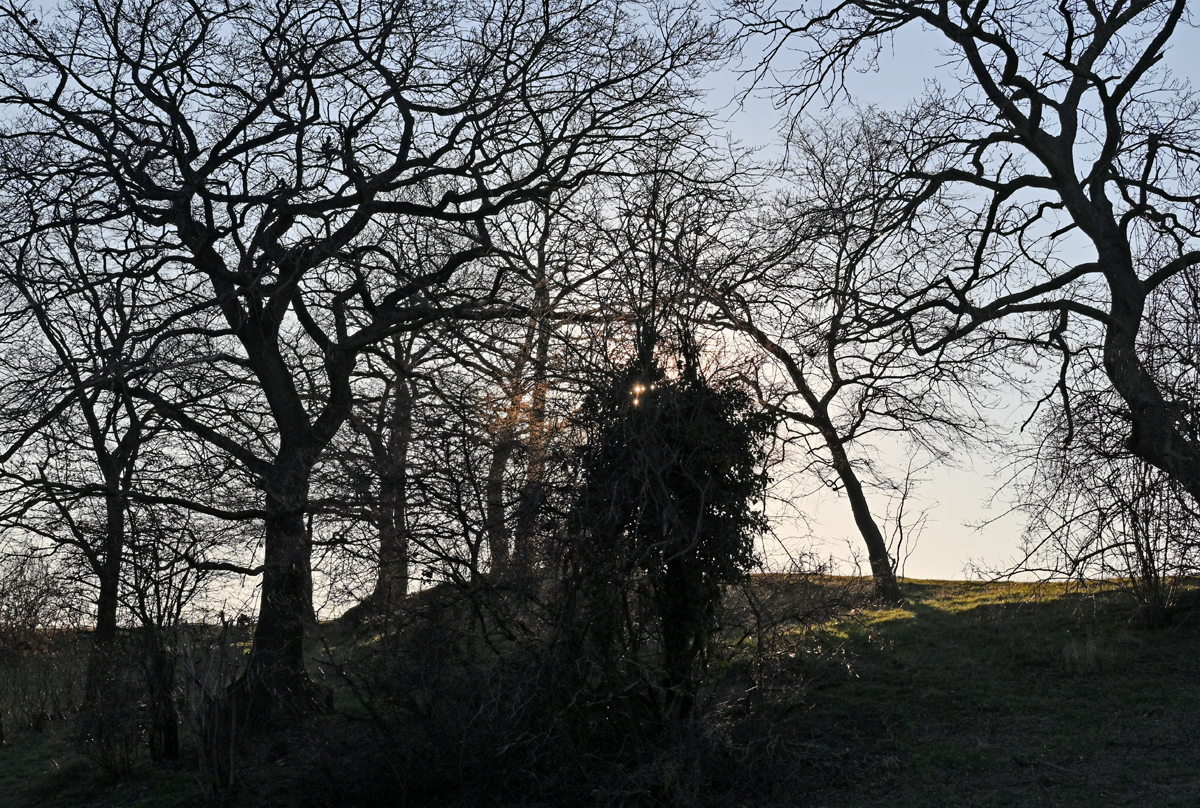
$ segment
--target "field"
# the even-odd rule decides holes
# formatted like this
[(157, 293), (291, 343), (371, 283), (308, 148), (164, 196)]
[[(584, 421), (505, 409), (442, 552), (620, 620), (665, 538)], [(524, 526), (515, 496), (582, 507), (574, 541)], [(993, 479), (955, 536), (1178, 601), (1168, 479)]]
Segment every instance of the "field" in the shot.
[[(760, 737), (743, 738), (735, 710), (714, 709), (707, 732), (729, 731), (723, 748), (735, 759), (722, 765), (726, 782), (740, 763), (757, 778), (778, 775), (778, 789), (766, 782), (715, 792), (703, 776), (693, 790), (605, 798), (609, 804), (801, 805), (843, 807), (896, 806), (1196, 806), (1200, 795), (1200, 615), (1181, 611), (1167, 630), (1148, 631), (1131, 622), (1131, 605), (1114, 587), (927, 581), (906, 581), (903, 608), (857, 608), (805, 635), (788, 658), (786, 682), (758, 707)], [(0, 753), (0, 805), (10, 808), (72, 806), (200, 806), (194, 759), (157, 767), (142, 761), (131, 776), (115, 782), (106, 780), (65, 742), (66, 727), (53, 724), (39, 731), (12, 732)], [(323, 775), (302, 771), (306, 757), (294, 751), (261, 756), (233, 803), (240, 806), (340, 805), (335, 791), (307, 786)], [(454, 804), (491, 804), (474, 795)], [(724, 689), (737, 687), (732, 672)]]
[(845, 781), (822, 794), (815, 804), (843, 806), (1194, 806), (1200, 802), (1200, 624), (1182, 617), (1173, 628), (1152, 632), (1129, 626), (1129, 604), (1114, 593), (1049, 586), (911, 581), (904, 588), (911, 602), (903, 609), (861, 612), (834, 629), (842, 639), (848, 674), (814, 681), (805, 693), (811, 725), (825, 746), (844, 755)]

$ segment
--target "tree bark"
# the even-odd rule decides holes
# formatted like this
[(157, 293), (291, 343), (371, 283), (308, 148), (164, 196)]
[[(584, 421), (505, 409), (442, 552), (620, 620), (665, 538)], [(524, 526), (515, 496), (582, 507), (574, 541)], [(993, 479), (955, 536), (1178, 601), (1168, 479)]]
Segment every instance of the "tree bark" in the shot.
[(312, 454), (288, 448), (282, 448), (265, 481), (265, 547), (260, 610), (246, 671), (235, 686), (250, 701), (245, 706), (253, 713), (281, 707), (284, 711), (312, 709), (318, 703), (316, 690), (307, 673), (304, 657), (304, 642), (307, 625), (313, 623), (311, 560), (311, 541), (304, 521), (312, 466)]
[(409, 555), (406, 510), (407, 493), (408, 456), (412, 433), (412, 394), (408, 380), (401, 371), (397, 373), (385, 456), (380, 462), (379, 527), (379, 567), (376, 585), (370, 600), (384, 613), (407, 594), (409, 583)]
[(832, 424), (828, 424), (828, 431), (821, 429), (833, 460), (833, 465), (849, 500), (856, 525), (867, 547), (876, 598), (886, 603), (899, 603), (902, 599), (892, 560), (888, 552), (886, 540), (872, 514), (861, 482), (857, 476), (841, 442), (832, 428)]
[(109, 493), (105, 498), (106, 523), (103, 555), (96, 569), (99, 587), (95, 628), (93, 634), (85, 686), (86, 702), (103, 707), (107, 701), (113, 686), (118, 624), (119, 588), (125, 536), (125, 499), (119, 495)]

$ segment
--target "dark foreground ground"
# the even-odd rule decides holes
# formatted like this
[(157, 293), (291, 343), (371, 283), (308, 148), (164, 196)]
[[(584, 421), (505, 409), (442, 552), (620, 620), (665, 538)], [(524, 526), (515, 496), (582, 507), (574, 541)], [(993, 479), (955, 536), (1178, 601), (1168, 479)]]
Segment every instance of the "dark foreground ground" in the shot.
[[(727, 749), (768, 755), (804, 770), (800, 778), (782, 778), (790, 793), (746, 787), (755, 802), (729, 801), (730, 806), (789, 804), (846, 808), (925, 806), (1200, 806), (1200, 614), (1182, 613), (1163, 631), (1140, 630), (1130, 620), (1131, 604), (1109, 589), (1019, 584), (910, 581), (903, 585), (908, 605), (894, 609), (859, 609), (809, 636), (796, 652), (794, 688), (776, 693), (767, 708), (778, 713), (770, 737)], [(0, 807), (115, 806), (200, 806), (195, 758), (155, 767), (145, 761), (122, 781), (107, 780), (66, 744), (67, 727), (55, 726), (12, 734), (0, 751)], [(337, 780), (337, 772), (296, 772), (302, 758), (284, 753), (266, 756), (246, 775), (233, 805), (251, 807), (339, 804), (333, 791), (324, 796), (314, 783)], [(606, 795), (605, 804), (653, 804), (655, 798)], [(714, 804), (700, 795), (676, 791), (661, 805), (697, 797), (700, 804)], [(475, 796), (469, 804), (489, 804)]]

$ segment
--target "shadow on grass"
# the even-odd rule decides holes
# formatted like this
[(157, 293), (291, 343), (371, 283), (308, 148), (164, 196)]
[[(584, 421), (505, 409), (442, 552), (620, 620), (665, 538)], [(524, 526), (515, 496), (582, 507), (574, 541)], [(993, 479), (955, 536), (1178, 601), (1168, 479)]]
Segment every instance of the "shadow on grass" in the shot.
[(864, 611), (831, 629), (842, 638), (848, 672), (839, 682), (812, 689), (808, 718), (815, 730), (838, 739), (859, 770), (851, 786), (826, 792), (823, 804), (834, 806), (1017, 806), (1200, 805), (1200, 749), (1196, 735), (1200, 720), (1200, 633), (1192, 626), (1154, 632), (1129, 628), (1130, 605), (1109, 587), (1071, 588), (1062, 585), (908, 582), (902, 588), (908, 601), (900, 608)]

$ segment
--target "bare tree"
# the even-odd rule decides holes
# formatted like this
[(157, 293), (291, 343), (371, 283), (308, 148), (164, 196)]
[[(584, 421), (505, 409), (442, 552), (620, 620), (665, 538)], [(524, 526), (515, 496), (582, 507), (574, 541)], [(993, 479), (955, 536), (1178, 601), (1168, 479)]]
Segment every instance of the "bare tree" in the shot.
[[(535, 538), (538, 517), (544, 504), (547, 466), (554, 429), (550, 410), (552, 397), (567, 398), (579, 394), (578, 380), (569, 378), (564, 363), (577, 323), (597, 317), (597, 306), (588, 293), (597, 281), (618, 271), (621, 251), (612, 252), (593, 213), (620, 193), (620, 180), (592, 184), (587, 190), (567, 189), (534, 205), (508, 211), (494, 226), (496, 277), (505, 277), (510, 288), (505, 295), (523, 316), (483, 323), (452, 324), (455, 328), (454, 356), (457, 364), (488, 384), (480, 405), (492, 453), (485, 480), (485, 527), (492, 568), (527, 572), (540, 560)], [(633, 160), (625, 165), (635, 175), (640, 169)]]
[[(979, 361), (985, 355), (1001, 368), (996, 347), (965, 340), (921, 357), (907, 350), (920, 325), (904, 321), (885, 328), (877, 326), (904, 297), (893, 278), (904, 255), (943, 253), (954, 231), (944, 217), (938, 220), (943, 229), (895, 231), (896, 222), (906, 217), (905, 202), (885, 192), (902, 155), (869, 110), (854, 115), (814, 122), (791, 133), (788, 163), (779, 173), (789, 189), (749, 210), (755, 219), (730, 228), (723, 253), (709, 256), (703, 281), (721, 324), (750, 338), (764, 356), (755, 373), (757, 390), (786, 424), (786, 441), (798, 450), (804, 466), (847, 500), (866, 548), (877, 596), (892, 602), (900, 600), (895, 564), (882, 528), (870, 505), (870, 490), (897, 490), (883, 463), (875, 462), (877, 440), (900, 440), (937, 458), (960, 455), (973, 436), (982, 435), (983, 423), (973, 406), (986, 372)], [(730, 250), (740, 231), (743, 248)]]
[[(130, 395), (128, 384), (144, 353), (137, 336), (146, 326), (146, 284), (121, 276), (121, 266), (87, 253), (87, 234), (48, 232), (6, 250), (3, 278), (11, 295), (9, 345), (3, 369), (4, 404), (8, 414), (3, 431), (3, 523), (11, 529), (40, 539), (48, 548), (66, 548), (78, 556), (86, 581), (95, 591), (95, 620), (84, 700), (98, 711), (91, 731), (99, 745), (105, 745), (104, 730), (119, 686), (118, 611), (128, 550), (128, 519), (130, 500), (142, 475), (147, 444), (154, 442), (163, 425), (149, 406)], [(102, 278), (116, 266), (117, 281), (106, 283)]]
[[(198, 580), (215, 569), (237, 567), (209, 559), (228, 531), (208, 530), (204, 541), (185, 539), (194, 534), (166, 515), (177, 514), (179, 501), (201, 508), (205, 499), (188, 486), (203, 487), (208, 473), (179, 437), (172, 423), (131, 393), (131, 385), (154, 371), (150, 356), (157, 300), (153, 280), (128, 269), (138, 263), (138, 253), (93, 249), (96, 229), (47, 230), (6, 247), (2, 276), (9, 299), (5, 359), (0, 365), (0, 389), (6, 417), (0, 436), (0, 491), (4, 503), (0, 522), (18, 545), (33, 542), (32, 553), (60, 556), (62, 573), (75, 575), (84, 589), (94, 593), (88, 669), (83, 694), (85, 748), (97, 752), (104, 764), (124, 768), (140, 733), (136, 705), (141, 696), (137, 656), (121, 638), (131, 615), (143, 626), (153, 715), (154, 755), (176, 756), (179, 749), (170, 718), (173, 677), (167, 632), (179, 622), (183, 606), (196, 594)], [(209, 507), (209, 512), (233, 518), (238, 515)], [(170, 592), (174, 605), (167, 606), (163, 594)]]
[[(935, 320), (945, 329), (941, 335), (915, 341), (920, 353), (935, 352), (969, 334), (990, 329), (996, 338), (1015, 336), (1070, 354), (1090, 330), (1074, 331), (1077, 322), (1098, 324), (1103, 373), (1124, 404), (1129, 451), (1174, 478), (1195, 498), (1200, 498), (1200, 435), (1190, 402), (1174, 399), (1166, 380), (1138, 343), (1149, 295), (1200, 263), (1197, 170), (1200, 107), (1189, 84), (1170, 75), (1162, 60), (1187, 12), (1185, 1), (1093, 3), (847, 1), (780, 11), (753, 1), (735, 5), (747, 32), (771, 37), (760, 76), (775, 68), (784, 97), (797, 102), (796, 113), (823, 91), (829, 99), (843, 93), (845, 70), (870, 65), (887, 37), (903, 28), (923, 27), (939, 37), (955, 70), (954, 87), (936, 85), (895, 122), (894, 135), (909, 157), (909, 167), (897, 174), (895, 188), (916, 180), (921, 189), (904, 195), (914, 217), (930, 204), (952, 203), (975, 217), (952, 261), (926, 262), (919, 255), (903, 265), (907, 296), (883, 322)], [(1095, 257), (1074, 259), (1084, 249)]]
[[(429, 360), (433, 346), (415, 333), (396, 334), (365, 353), (354, 378), (354, 405), (347, 420), (348, 425), (331, 446), (320, 472), (321, 508), (348, 522), (339, 530), (353, 532), (357, 522), (365, 522), (373, 532), (364, 555), (373, 578), (372, 589), (363, 599), (370, 609), (385, 612), (408, 592), (411, 574), (408, 506), (414, 475), (414, 412), (421, 400), (421, 364)], [(350, 540), (347, 545), (354, 546), (362, 542)]]
[[(451, 4), (348, 5), (337, 0), (239, 4), (127, 4), (96, 0), (76, 3), (42, 22), (21, 6), (6, 6), (0, 26), (5, 187), (20, 185), (41, 230), (102, 222), (113, 237), (155, 256), (154, 277), (173, 292), (160, 318), (163, 328), (205, 337), (205, 364), (224, 387), (245, 391), (246, 410), (212, 414), (160, 383), (140, 385), (134, 395), (238, 463), (261, 486), (266, 537), (261, 610), (242, 691), (260, 706), (312, 703), (303, 657), (304, 624), (312, 618), (310, 537), (305, 522), (312, 468), (351, 411), (351, 375), (363, 349), (445, 315), (486, 317), (497, 302), (490, 290), (457, 286), (457, 272), (490, 250), (487, 220), (498, 212), (599, 174), (623, 144), (670, 136), (687, 104), (686, 77), (721, 52), (721, 45), (688, 9), (657, 9), (651, 29), (632, 7), (567, 1), (538, 6)], [(441, 239), (432, 252), (388, 252), (385, 236), (415, 219), (440, 224)]]
[[(1028, 515), (1024, 554), (1016, 568), (1062, 577), (1100, 577), (1122, 581), (1136, 598), (1144, 623), (1157, 628), (1167, 624), (1181, 582), (1200, 566), (1200, 512), (1179, 481), (1134, 455), (1126, 444), (1127, 417), (1122, 403), (1110, 386), (1103, 383), (1102, 350), (1093, 346), (1074, 355), (1065, 373), (1070, 398), (1045, 401), (1036, 421), (1037, 443), (1016, 454), (1013, 465), (1022, 483), (1016, 505)], [(1200, 307), (1200, 277), (1195, 267), (1162, 284), (1149, 298), (1145, 321), (1138, 337), (1140, 352), (1175, 401), (1197, 404), (1200, 379)]]

